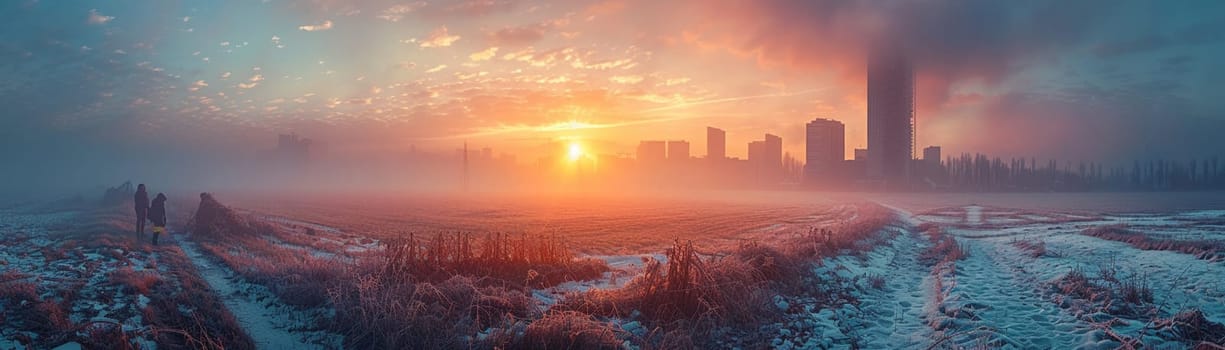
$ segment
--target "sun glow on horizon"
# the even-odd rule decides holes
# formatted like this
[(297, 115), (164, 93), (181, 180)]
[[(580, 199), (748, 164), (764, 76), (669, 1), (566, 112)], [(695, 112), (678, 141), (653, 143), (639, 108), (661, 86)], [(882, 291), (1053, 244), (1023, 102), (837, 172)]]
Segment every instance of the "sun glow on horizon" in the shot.
[(583, 157), (584, 153), (581, 145), (577, 142), (573, 142), (568, 145), (567, 155), (570, 161), (576, 161)]

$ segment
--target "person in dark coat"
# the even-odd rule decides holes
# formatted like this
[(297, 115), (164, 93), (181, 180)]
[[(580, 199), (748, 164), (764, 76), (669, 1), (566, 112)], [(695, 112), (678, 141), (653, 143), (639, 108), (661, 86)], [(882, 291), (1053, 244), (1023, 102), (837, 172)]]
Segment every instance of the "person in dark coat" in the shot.
[(166, 224), (167, 218), (165, 206), (165, 202), (168, 198), (162, 193), (158, 193), (148, 210), (148, 219), (153, 223), (152, 232), (153, 232), (152, 243), (156, 246), (159, 237), (162, 233), (166, 233)]
[(134, 198), (135, 209), (137, 218), (136, 230), (139, 236), (143, 237), (143, 233), (150, 203), (147, 191), (144, 184), (139, 184), (135, 193)]

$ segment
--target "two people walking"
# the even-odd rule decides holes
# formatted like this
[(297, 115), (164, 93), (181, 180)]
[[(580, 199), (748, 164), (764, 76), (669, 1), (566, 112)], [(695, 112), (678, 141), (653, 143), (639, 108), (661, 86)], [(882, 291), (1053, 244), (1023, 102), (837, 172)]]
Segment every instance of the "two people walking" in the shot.
[(139, 184), (134, 196), (135, 208), (137, 218), (137, 222), (136, 226), (138, 234), (143, 238), (146, 219), (153, 223), (152, 230), (153, 234), (152, 239), (152, 244), (157, 245), (159, 236), (166, 232), (166, 215), (165, 202), (168, 198), (162, 193), (158, 193), (156, 197), (150, 202), (146, 188), (144, 184)]

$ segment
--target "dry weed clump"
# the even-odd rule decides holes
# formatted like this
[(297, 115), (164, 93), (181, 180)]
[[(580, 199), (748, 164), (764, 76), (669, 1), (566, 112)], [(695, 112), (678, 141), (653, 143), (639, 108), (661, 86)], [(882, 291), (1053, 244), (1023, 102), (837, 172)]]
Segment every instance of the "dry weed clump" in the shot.
[(955, 261), (964, 259), (967, 255), (967, 249), (962, 245), (952, 236), (947, 234), (942, 228), (933, 225), (923, 227), (928, 235), (930, 240), (933, 244), (920, 253), (918, 259), (923, 263), (929, 266), (934, 266)]
[(785, 245), (790, 247), (789, 253), (799, 258), (810, 259), (836, 255), (841, 252), (847, 251), (858, 253), (873, 248), (871, 244), (863, 244), (867, 239), (879, 235), (882, 229), (896, 221), (896, 214), (878, 205), (859, 205), (856, 218), (827, 228), (823, 227), (813, 227), (796, 239)]
[(1049, 251), (1047, 249), (1045, 241), (1040, 239), (1033, 239), (1031, 240), (1015, 240), (1011, 242), (1011, 244), (1024, 252), (1031, 257), (1037, 258), (1047, 256), (1051, 256)]
[(766, 277), (766, 273), (754, 266), (753, 259), (733, 256), (704, 260), (696, 253), (691, 242), (678, 242), (666, 251), (667, 263), (648, 258), (643, 274), (630, 281), (622, 289), (606, 291), (592, 291), (571, 295), (556, 306), (561, 310), (573, 310), (599, 316), (624, 317), (638, 314), (650, 324), (685, 329), (697, 339), (711, 339), (705, 334), (723, 327), (752, 327), (776, 316), (779, 311), (770, 304), (770, 298), (776, 294)]
[(550, 312), (541, 318), (533, 321), (526, 328), (522, 340), (509, 345), (508, 349), (622, 349), (622, 340), (619, 334), (625, 332), (615, 325), (609, 322), (597, 320), (591, 315), (573, 311)]
[(478, 246), (470, 233), (437, 233), (430, 240), (420, 239), (414, 234), (382, 241), (385, 247), (383, 274), (392, 280), (407, 281), (411, 279), (427, 281), (437, 281), (455, 275), (465, 275), (496, 278), (511, 283), (538, 288), (552, 286), (569, 280), (588, 280), (601, 277), (608, 269), (605, 262), (595, 259), (577, 259), (557, 236), (541, 238), (524, 235), (515, 238), (508, 234), (496, 233), (487, 234)]
[(1221, 344), (1225, 344), (1225, 325), (1208, 320), (1203, 312), (1197, 309), (1188, 309), (1179, 312), (1169, 318), (1159, 318), (1153, 322), (1153, 328), (1164, 331), (1160, 334), (1164, 338), (1182, 342), (1197, 349), (1221, 349)]
[(1130, 317), (1140, 317), (1155, 312), (1154, 294), (1146, 278), (1135, 276), (1119, 279), (1113, 267), (1106, 266), (1101, 268), (1097, 278), (1090, 277), (1079, 267), (1074, 268), (1064, 275), (1050, 283), (1050, 292), (1056, 295), (1055, 300), (1063, 307), (1072, 309), (1081, 315), (1102, 312), (1112, 315)]
[(1203, 240), (1180, 240), (1164, 238), (1155, 238), (1130, 229), (1125, 225), (1107, 225), (1094, 227), (1083, 230), (1082, 234), (1103, 239), (1123, 242), (1142, 250), (1156, 250), (1173, 251), (1192, 255), (1200, 259), (1211, 261), (1218, 261), (1225, 260), (1225, 244), (1219, 241)]
[(136, 271), (130, 267), (124, 267), (113, 271), (109, 273), (108, 280), (112, 283), (118, 285), (123, 286), (125, 292), (144, 295), (148, 295), (151, 289), (157, 284), (162, 282), (158, 272), (148, 270)]
[(438, 283), (409, 283), (387, 280), (376, 272), (356, 278), (351, 284), (338, 284), (327, 291), (336, 313), (331, 328), (345, 335), (345, 348), (417, 349), (462, 348), (473, 345), (472, 336), (490, 327), (509, 324), (516, 320), (537, 316), (534, 299), (520, 291), (492, 286), (479, 287), (480, 280), (464, 276), (456, 276)]

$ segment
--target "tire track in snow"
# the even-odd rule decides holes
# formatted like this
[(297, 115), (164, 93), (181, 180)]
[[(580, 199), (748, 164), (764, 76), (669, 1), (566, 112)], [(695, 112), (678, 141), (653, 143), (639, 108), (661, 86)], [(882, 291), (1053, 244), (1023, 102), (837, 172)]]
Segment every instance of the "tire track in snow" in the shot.
[(1083, 333), (1087, 331), (1087, 326), (1046, 299), (1042, 291), (1043, 283), (1028, 274), (1022, 253), (1004, 242), (961, 238), (961, 242), (969, 249), (967, 258), (956, 263), (956, 282), (946, 303), (946, 308), (954, 308), (970, 312), (970, 328), (982, 328), (986, 331), (970, 333), (968, 337), (962, 337), (960, 345), (970, 347), (981, 341), (1004, 348), (1028, 349), (1033, 348), (1072, 348), (1083, 343)]

